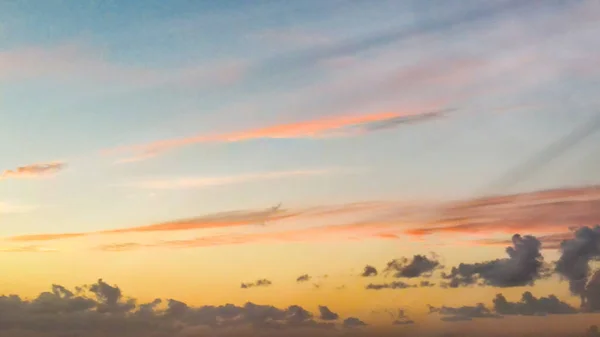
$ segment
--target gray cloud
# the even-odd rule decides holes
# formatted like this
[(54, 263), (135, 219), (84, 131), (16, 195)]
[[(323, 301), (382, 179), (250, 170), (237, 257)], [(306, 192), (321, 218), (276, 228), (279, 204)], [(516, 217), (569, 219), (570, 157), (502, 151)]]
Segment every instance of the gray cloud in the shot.
[(372, 284), (374, 283), (368, 284), (364, 289), (371, 290), (394, 289), (401, 289), (414, 288), (418, 286), (414, 285), (408, 284), (407, 283), (400, 281), (395, 281), (395, 282), (379, 284)]
[(260, 279), (256, 281), (248, 283), (243, 283), (241, 284), (241, 288), (245, 289), (249, 288), (258, 287), (267, 287), (272, 285), (272, 283), (270, 280), (266, 279)]
[(309, 281), (311, 278), (312, 277), (307, 274), (306, 274), (299, 276), (296, 280), (296, 282), (301, 283)]
[(328, 321), (337, 320), (339, 319), (339, 315), (338, 314), (333, 312), (326, 306), (320, 306), (318, 307), (320, 315), (319, 318), (322, 320)]
[(395, 314), (391, 313), (394, 318), (392, 322), (393, 325), (410, 325), (416, 323), (408, 317), (403, 309), (398, 309), (397, 313)]
[(506, 248), (507, 258), (500, 259), (472, 264), (462, 263), (457, 267), (453, 267), (449, 274), (444, 273), (442, 277), (449, 281), (442, 284), (443, 287), (448, 287), (453, 288), (477, 284), (499, 287), (511, 287), (531, 285), (537, 280), (546, 276), (544, 268), (543, 257), (540, 252), (541, 244), (539, 240), (533, 236), (522, 236), (516, 233), (512, 238), (512, 246)]
[(454, 322), (457, 321), (469, 321), (475, 318), (501, 318), (502, 316), (498, 315), (481, 303), (476, 304), (478, 305), (472, 306), (453, 307), (449, 307), (443, 306), (438, 308), (430, 306), (429, 309), (430, 313), (436, 313), (440, 315), (442, 321)]
[(393, 273), (393, 276), (397, 278), (407, 278), (426, 277), (431, 276), (432, 272), (437, 269), (442, 267), (439, 261), (434, 257), (428, 257), (424, 255), (414, 255), (412, 259), (410, 260), (406, 258), (395, 259), (387, 263), (384, 273)]
[(586, 307), (586, 287), (590, 272), (590, 261), (600, 257), (600, 226), (592, 227), (582, 227), (576, 230), (572, 239), (564, 240), (560, 246), (561, 255), (559, 259), (556, 263), (556, 271), (569, 281), (569, 287), (572, 294), (581, 296), (581, 307)]
[(377, 276), (378, 274), (378, 272), (376, 268), (370, 265), (366, 265), (362, 274), (360, 275), (364, 277), (368, 277)]
[(535, 315), (562, 314), (573, 314), (578, 312), (577, 309), (564, 302), (559, 300), (554, 294), (547, 297), (536, 298), (531, 292), (524, 292), (520, 301), (518, 302), (509, 302), (502, 294), (498, 294), (493, 301), (494, 309), (498, 314), (507, 315), (524, 315), (528, 316)]
[[(142, 336), (162, 337), (173, 336), (188, 336), (187, 331), (202, 328), (231, 332), (231, 329), (271, 331), (310, 329), (324, 331), (335, 329), (336, 323), (331, 323), (340, 317), (325, 306), (319, 306), (319, 318), (301, 306), (293, 305), (286, 308), (255, 304), (250, 302), (242, 306), (228, 304), (217, 306), (207, 305), (195, 307), (174, 299), (156, 299), (151, 302), (138, 304), (136, 300), (126, 298), (118, 286), (114, 286), (100, 279), (94, 284), (78, 287), (73, 291), (59, 285), (52, 285), (51, 290), (40, 294), (32, 300), (23, 299), (17, 295), (0, 296), (0, 336), (18, 336), (39, 337), (88, 336), (96, 337), (113, 336), (135, 337)], [(360, 320), (354, 318), (344, 321), (344, 327), (362, 325)]]
[(354, 328), (364, 326), (368, 325), (367, 324), (361, 320), (355, 317), (348, 317), (350, 318), (346, 318), (343, 322), (343, 327), (348, 328)]
[(431, 282), (427, 280), (424, 280), (419, 283), (419, 287), (433, 287), (437, 284)]

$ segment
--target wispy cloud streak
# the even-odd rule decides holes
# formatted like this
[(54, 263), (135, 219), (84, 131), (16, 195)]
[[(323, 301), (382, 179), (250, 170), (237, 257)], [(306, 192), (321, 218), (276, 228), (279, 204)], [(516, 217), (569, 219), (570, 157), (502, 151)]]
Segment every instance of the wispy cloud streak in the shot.
[[(258, 139), (284, 139), (317, 138), (326, 137), (336, 131), (341, 131), (345, 128), (355, 126), (353, 127), (365, 126), (375, 122), (396, 121), (404, 117), (408, 118), (420, 115), (421, 111), (413, 111), (409, 112), (386, 112), (369, 114), (329, 117), (252, 129), (236, 132), (202, 135), (158, 141), (146, 144), (128, 146), (105, 150), (103, 154), (124, 153), (136, 153), (132, 158), (120, 159), (119, 162), (132, 162), (150, 158), (161, 152), (193, 144), (204, 143), (225, 143), (240, 142)], [(348, 135), (347, 132), (335, 135)]]
[(39, 163), (22, 166), (16, 168), (3, 171), (0, 175), (0, 180), (5, 179), (20, 179), (35, 178), (51, 176), (66, 168), (66, 164), (62, 162), (52, 162), (48, 163)]

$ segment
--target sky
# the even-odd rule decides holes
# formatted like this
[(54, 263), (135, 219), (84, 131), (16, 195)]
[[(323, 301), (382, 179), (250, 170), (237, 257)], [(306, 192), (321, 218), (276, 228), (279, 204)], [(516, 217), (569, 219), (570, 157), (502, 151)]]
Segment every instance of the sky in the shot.
[(600, 274), (595, 263), (600, 253), (600, 123), (598, 112), (600, 3), (593, 0), (547, 1), (338, 0), (318, 1), (0, 0), (0, 263), (3, 267), (0, 289), (0, 328), (5, 336), (175, 336), (380, 334), (436, 336), (512, 334), (583, 335), (600, 316)]

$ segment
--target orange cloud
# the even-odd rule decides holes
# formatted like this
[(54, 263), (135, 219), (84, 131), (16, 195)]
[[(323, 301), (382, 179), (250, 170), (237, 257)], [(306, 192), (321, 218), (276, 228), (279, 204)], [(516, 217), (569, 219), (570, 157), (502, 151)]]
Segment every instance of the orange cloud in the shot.
[(38, 234), (20, 235), (7, 238), (8, 241), (26, 242), (31, 241), (48, 241), (82, 237), (92, 235), (158, 232), (170, 232), (192, 230), (220, 228), (235, 227), (261, 224), (268, 220), (270, 222), (289, 219), (303, 218), (304, 219), (313, 219), (367, 211), (385, 207), (390, 203), (369, 202), (371, 203), (356, 203), (338, 206), (330, 206), (312, 207), (296, 210), (292, 210), (280, 209), (274, 212), (270, 209), (254, 211), (248, 210), (225, 212), (206, 215), (194, 218), (163, 222), (144, 226), (124, 228), (119, 229), (95, 232), (79, 233), (60, 233)]
[(301, 242), (336, 241), (374, 239), (381, 238), (383, 234), (389, 240), (389, 234), (385, 233), (386, 230), (390, 230), (390, 224), (382, 223), (355, 223), (357, 224), (330, 225), (301, 229), (275, 232), (244, 234), (229, 234), (199, 237), (188, 240), (168, 240), (157, 242), (152, 244), (130, 243), (112, 244), (99, 246), (98, 249), (106, 251), (118, 251), (129, 250), (139, 248), (159, 248), (163, 247), (178, 248), (192, 248), (231, 245), (266, 243)]
[(103, 151), (104, 154), (127, 152), (131, 152), (138, 153), (131, 158), (121, 159), (118, 162), (129, 162), (138, 161), (152, 157), (159, 153), (175, 148), (198, 143), (209, 143), (240, 142), (254, 139), (275, 138), (281, 139), (300, 138), (308, 138), (325, 137), (331, 133), (347, 127), (365, 125), (370, 123), (379, 122), (390, 120), (396, 120), (400, 117), (413, 117), (423, 113), (414, 111), (402, 113), (394, 112), (386, 112), (361, 115), (330, 117), (292, 123), (275, 125), (266, 127), (236, 132), (215, 134), (211, 135), (203, 135), (158, 141), (146, 144), (116, 148)]
[(15, 169), (6, 170), (0, 173), (0, 180), (4, 179), (19, 178), (35, 178), (52, 175), (66, 168), (66, 164), (62, 162), (51, 162), (49, 163), (39, 163), (22, 166), (18, 167)]
[(511, 233), (552, 234), (563, 231), (573, 226), (588, 225), (600, 222), (600, 186), (588, 186), (590, 187), (556, 189), (510, 195), (479, 198), (448, 204), (434, 213), (427, 225), (405, 230), (404, 234), (418, 236), (434, 234), (447, 234), (452, 235), (473, 234)]

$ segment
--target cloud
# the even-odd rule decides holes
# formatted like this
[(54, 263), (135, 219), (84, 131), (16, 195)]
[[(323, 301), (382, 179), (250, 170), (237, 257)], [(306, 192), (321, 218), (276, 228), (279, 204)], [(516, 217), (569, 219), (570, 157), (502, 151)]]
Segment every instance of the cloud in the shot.
[(372, 283), (365, 286), (365, 289), (370, 290), (395, 289), (401, 289), (414, 288), (418, 286), (414, 285), (408, 284), (407, 283), (400, 281), (393, 281), (395, 282), (380, 284), (374, 284)]
[(146, 144), (116, 148), (103, 151), (104, 154), (123, 153), (135, 153), (135, 158), (142, 159), (144, 155), (150, 157), (159, 153), (184, 146), (193, 144), (204, 143), (224, 143), (239, 142), (260, 139), (284, 139), (317, 138), (330, 136), (339, 135), (349, 135), (344, 129), (350, 127), (356, 127), (376, 122), (391, 120), (396, 120), (400, 117), (418, 116), (421, 112), (410, 112), (406, 113), (390, 112), (368, 114), (328, 117), (292, 123), (275, 125), (259, 128), (227, 133), (218, 133), (210, 135), (202, 135), (158, 141)]
[(431, 276), (431, 273), (436, 269), (442, 268), (439, 261), (434, 257), (429, 257), (422, 255), (414, 255), (411, 261), (407, 258), (395, 259), (387, 263), (387, 265), (383, 272), (384, 274), (389, 273), (393, 273), (393, 277), (400, 278), (407, 278), (426, 277)]
[(424, 217), (421, 221), (426, 224), (417, 227), (404, 230), (404, 234), (415, 236), (422, 236), (436, 234), (459, 236), (478, 234), (508, 233), (525, 232), (546, 235), (564, 231), (570, 227), (600, 222), (600, 185), (580, 187), (572, 187), (490, 197), (481, 197), (468, 200), (447, 203), (436, 207), (432, 210), (423, 209)]
[(408, 317), (403, 309), (398, 309), (396, 314), (391, 313), (394, 319), (392, 323), (394, 325), (411, 325), (415, 323), (415, 322)]
[(513, 287), (531, 285), (538, 279), (542, 277), (543, 267), (543, 257), (540, 252), (541, 244), (534, 236), (522, 236), (515, 234), (512, 239), (512, 246), (506, 248), (507, 258), (493, 260), (489, 261), (470, 264), (466, 263), (460, 263), (458, 267), (453, 267), (449, 274), (443, 273), (442, 277), (450, 281), (443, 283), (445, 287), (457, 288), (456, 287), (472, 285), (481, 280), (481, 285), (487, 285), (497, 287)]
[(523, 292), (520, 302), (510, 302), (501, 294), (497, 294), (493, 301), (494, 309), (498, 314), (505, 315), (523, 315), (527, 316), (536, 315), (561, 314), (571, 314), (576, 313), (579, 311), (570, 305), (558, 299), (554, 294), (547, 297), (536, 298), (531, 292)]
[(588, 283), (588, 279), (590, 272), (590, 262), (600, 257), (600, 226), (590, 227), (585, 226), (576, 230), (572, 239), (564, 240), (560, 247), (561, 255), (556, 264), (556, 272), (558, 273), (569, 281), (569, 288), (572, 294), (581, 296), (581, 307), (586, 307), (586, 286)]
[(361, 320), (355, 317), (347, 317), (343, 322), (343, 326), (346, 328), (355, 328), (363, 326), (366, 326), (367, 324)]
[[(31, 300), (24, 299), (17, 295), (0, 296), (0, 310), (2, 317), (0, 332), (1, 336), (27, 336), (31, 337), (52, 336), (123, 336), (127, 337), (152, 336), (156, 337), (179, 336), (190, 336), (189, 331), (201, 327), (208, 329), (214, 333), (225, 333), (230, 332), (236, 335), (253, 332), (286, 331), (294, 331), (300, 329), (308, 329), (328, 331), (335, 328), (336, 324), (330, 318), (325, 322), (318, 321), (311, 312), (298, 305), (292, 305), (286, 308), (279, 308), (268, 305), (261, 305), (249, 302), (241, 306), (230, 304), (216, 306), (208, 305), (195, 307), (174, 299), (156, 299), (147, 303), (138, 303), (138, 300), (124, 296), (120, 288), (109, 284), (100, 279), (95, 283), (78, 287), (74, 291), (54, 283), (49, 291), (43, 292)], [(360, 325), (357, 318), (346, 325)]]
[(319, 317), (321, 320), (330, 321), (338, 320), (339, 319), (339, 315), (338, 314), (333, 312), (326, 306), (321, 306), (321, 304), (318, 308), (320, 313)]
[(268, 287), (272, 285), (272, 283), (270, 280), (266, 279), (260, 279), (256, 281), (249, 283), (241, 283), (241, 288), (245, 289), (249, 288), (260, 287)]
[(333, 173), (337, 171), (342, 172), (344, 170), (324, 169), (316, 169), (312, 170), (302, 170), (282, 171), (264, 172), (260, 173), (226, 176), (204, 177), (192, 177), (165, 179), (139, 181), (125, 184), (125, 186), (130, 186), (148, 189), (177, 189), (200, 188), (246, 183), (256, 181), (263, 181), (295, 177), (324, 175)]
[(39, 163), (22, 166), (12, 169), (6, 170), (0, 173), (0, 180), (5, 179), (25, 179), (45, 177), (51, 176), (65, 169), (66, 168), (66, 164), (62, 162), (51, 162), (49, 163)]
[(477, 305), (473, 306), (450, 307), (444, 306), (438, 308), (431, 306), (429, 308), (430, 313), (436, 313), (440, 315), (442, 321), (452, 322), (463, 321), (469, 321), (475, 318), (501, 318), (502, 316), (498, 315), (488, 308), (482, 303), (478, 303)]
[(378, 272), (376, 268), (370, 265), (366, 265), (362, 274), (360, 275), (363, 277), (368, 277), (377, 276), (378, 274)]
[(297, 283), (301, 283), (309, 281), (311, 278), (312, 277), (307, 274), (304, 274), (302, 275), (298, 277), (297, 277), (296, 281)]

